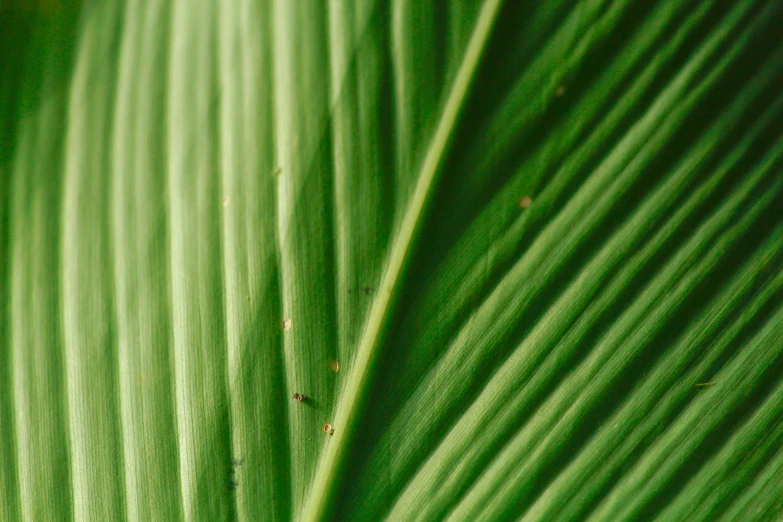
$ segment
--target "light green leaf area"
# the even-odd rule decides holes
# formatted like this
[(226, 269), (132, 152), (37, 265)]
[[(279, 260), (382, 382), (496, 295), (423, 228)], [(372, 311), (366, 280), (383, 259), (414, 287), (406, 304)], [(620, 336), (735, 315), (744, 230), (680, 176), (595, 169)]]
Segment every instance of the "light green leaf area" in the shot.
[(783, 6), (778, 0), (506, 0), (424, 1), (405, 0), (0, 0), (0, 521), (287, 521), (777, 521), (783, 519)]

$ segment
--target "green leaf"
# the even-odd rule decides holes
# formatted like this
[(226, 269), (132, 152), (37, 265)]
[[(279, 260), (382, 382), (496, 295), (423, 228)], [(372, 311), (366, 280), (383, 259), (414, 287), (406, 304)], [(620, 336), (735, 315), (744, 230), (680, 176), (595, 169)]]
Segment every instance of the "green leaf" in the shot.
[(0, 1), (0, 433), (0, 520), (9, 520), (710, 520), (778, 520), (783, 512), (783, 174), (783, 47), (780, 2), (765, 0), (729, 3), (715, 0), (439, 1), (310, 0), (33, 2)]

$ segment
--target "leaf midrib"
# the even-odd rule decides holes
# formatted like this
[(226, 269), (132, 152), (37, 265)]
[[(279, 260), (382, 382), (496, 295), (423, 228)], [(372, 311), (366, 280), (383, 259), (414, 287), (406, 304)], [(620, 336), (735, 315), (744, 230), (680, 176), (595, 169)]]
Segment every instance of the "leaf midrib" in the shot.
[(335, 432), (316, 473), (303, 519), (309, 521), (323, 520), (327, 517), (333, 497), (344, 468), (344, 458), (352, 441), (356, 419), (361, 410), (363, 393), (371, 381), (374, 363), (377, 359), (386, 322), (394, 305), (405, 269), (412, 252), (436, 183), (437, 175), (471, 84), (503, 0), (488, 0), (483, 6), (436, 129), (423, 161), (411, 199), (392, 247), (388, 264), (381, 280), (381, 284), (372, 305), (351, 372), (339, 402), (334, 423)]

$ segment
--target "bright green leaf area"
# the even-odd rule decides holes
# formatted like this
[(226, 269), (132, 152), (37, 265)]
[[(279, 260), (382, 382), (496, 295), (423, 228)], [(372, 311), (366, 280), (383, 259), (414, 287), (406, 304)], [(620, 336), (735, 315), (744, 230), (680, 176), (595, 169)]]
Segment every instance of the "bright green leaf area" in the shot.
[(0, 521), (443, 521), (778, 521), (783, 519), (783, 4), (778, 0), (383, 0), (0, 0)]

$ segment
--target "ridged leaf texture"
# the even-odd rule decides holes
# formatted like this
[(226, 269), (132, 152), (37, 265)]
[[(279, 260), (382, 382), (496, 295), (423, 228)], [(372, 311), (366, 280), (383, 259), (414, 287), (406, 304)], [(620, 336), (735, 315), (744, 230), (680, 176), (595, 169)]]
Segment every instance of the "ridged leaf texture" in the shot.
[(432, 0), (4, 0), (0, 10), (0, 521), (246, 520), (251, 521), (778, 521), (783, 515), (783, 4), (777, 0)]

